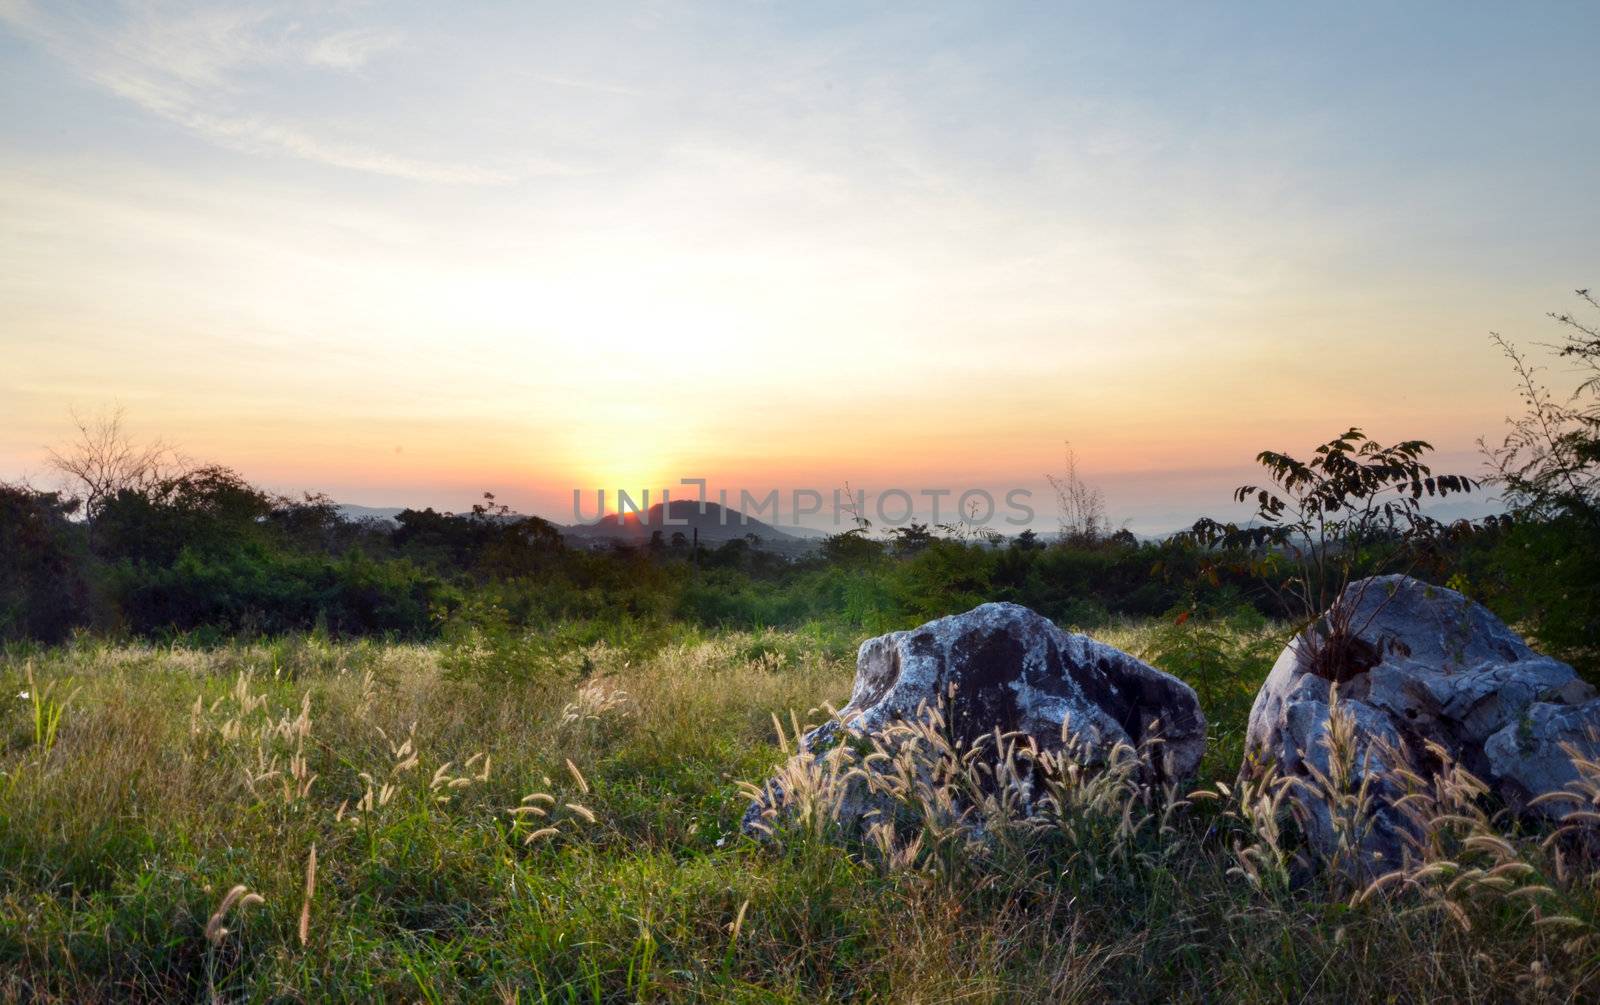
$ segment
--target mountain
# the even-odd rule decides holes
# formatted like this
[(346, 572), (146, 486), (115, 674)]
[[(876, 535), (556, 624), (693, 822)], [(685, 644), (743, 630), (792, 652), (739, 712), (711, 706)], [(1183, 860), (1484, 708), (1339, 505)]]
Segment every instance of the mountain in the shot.
[(373, 520), (386, 523), (395, 523), (395, 518), (405, 509), (401, 507), (373, 507), (351, 504), (336, 504), (337, 511), (342, 518), (348, 521), (357, 522), (368, 520)]
[[(613, 543), (645, 545), (658, 529), (668, 543), (679, 532), (692, 539), (697, 529), (701, 543), (712, 547), (753, 534), (760, 538), (762, 547), (768, 550), (797, 555), (808, 551), (827, 533), (806, 527), (782, 529), (733, 509), (709, 502), (703, 505), (693, 500), (674, 500), (666, 513), (660, 503), (651, 506), (642, 519), (639, 514), (630, 513), (620, 522), (614, 513), (594, 524), (557, 525), (569, 542), (584, 547), (603, 547)], [(337, 508), (342, 518), (354, 522), (370, 520), (394, 526), (404, 507), (375, 507), (340, 503)], [(510, 514), (505, 519), (521, 519), (520, 514)], [(669, 526), (664, 520), (668, 515), (675, 522)]]
[(669, 541), (676, 532), (692, 538), (696, 530), (702, 543), (715, 544), (755, 534), (764, 544), (783, 545), (800, 543), (802, 538), (735, 510), (709, 502), (703, 504), (693, 500), (674, 500), (667, 508), (658, 502), (642, 514), (628, 513), (621, 520), (613, 513), (595, 523), (573, 525), (563, 529), (568, 536), (583, 539), (607, 539), (631, 543), (647, 543), (657, 530)]
[(798, 539), (819, 541), (848, 528), (842, 527), (833, 531), (823, 530), (801, 525), (792, 525), (782, 528), (782, 533)]

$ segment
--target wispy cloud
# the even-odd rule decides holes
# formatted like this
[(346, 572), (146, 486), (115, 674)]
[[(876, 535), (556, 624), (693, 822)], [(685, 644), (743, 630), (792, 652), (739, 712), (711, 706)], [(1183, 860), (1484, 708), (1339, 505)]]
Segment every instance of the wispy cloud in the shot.
[(247, 153), (279, 153), (339, 168), (423, 182), (480, 185), (512, 181), (511, 173), (481, 165), (430, 160), (351, 141), (325, 126), (250, 106), (259, 93), (246, 85), (248, 74), (263, 72), (359, 71), (378, 55), (403, 45), (403, 33), (389, 29), (345, 26), (329, 30), (308, 22), (316, 13), (288, 5), (269, 8), (172, 5), (124, 6), (112, 15), (92, 14), (67, 3), (38, 4), (29, 0), (0, 0), (0, 22), (109, 92), (214, 143)]
[(398, 47), (403, 40), (403, 34), (397, 31), (369, 29), (353, 29), (331, 33), (318, 38), (304, 50), (305, 59), (312, 64), (343, 70), (355, 70), (361, 68), (376, 54)]

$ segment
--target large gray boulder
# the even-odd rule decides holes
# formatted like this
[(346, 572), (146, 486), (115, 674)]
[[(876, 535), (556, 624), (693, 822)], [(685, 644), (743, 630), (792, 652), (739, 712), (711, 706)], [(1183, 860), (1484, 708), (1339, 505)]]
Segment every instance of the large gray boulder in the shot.
[[(1031, 737), (1042, 751), (1069, 747), (1085, 762), (1104, 761), (1120, 743), (1149, 754), (1144, 770), (1149, 783), (1179, 782), (1193, 776), (1204, 751), (1207, 727), (1194, 691), (1187, 684), (1111, 646), (1060, 629), (1048, 619), (1018, 604), (988, 603), (967, 612), (867, 640), (858, 650), (857, 671), (850, 702), (834, 718), (801, 739), (801, 756), (815, 755), (848, 739), (882, 736), (892, 725), (916, 719), (926, 708), (939, 710), (954, 746), (969, 749), (980, 737), (1017, 732)], [(784, 806), (782, 786), (769, 782), (764, 798), (755, 801), (744, 818), (747, 829)], [(866, 814), (874, 805), (873, 800), (851, 799), (840, 815), (844, 818)], [(860, 821), (840, 819), (847, 827)]]
[[(1394, 804), (1403, 792), (1390, 771), (1402, 766), (1426, 779), (1440, 766), (1427, 747), (1431, 742), (1487, 783), (1514, 808), (1537, 813), (1560, 812), (1556, 804), (1529, 805), (1535, 797), (1561, 789), (1577, 775), (1562, 742), (1597, 752), (1593, 731), (1600, 730), (1600, 701), (1570, 666), (1536, 652), (1488, 610), (1457, 592), (1401, 576), (1384, 576), (1351, 583), (1325, 616), (1286, 646), (1258, 694), (1247, 725), (1245, 773), (1275, 762), (1283, 776), (1305, 780), (1329, 771), (1329, 712), (1335, 701), (1352, 722), (1352, 787), (1369, 778), (1374, 811), (1361, 850), (1369, 867), (1395, 861), (1404, 854), (1412, 827)], [(1320, 785), (1297, 785), (1296, 797), (1309, 841), (1321, 853), (1331, 852), (1338, 838)], [(1323, 659), (1330, 624), (1349, 626), (1342, 660)]]

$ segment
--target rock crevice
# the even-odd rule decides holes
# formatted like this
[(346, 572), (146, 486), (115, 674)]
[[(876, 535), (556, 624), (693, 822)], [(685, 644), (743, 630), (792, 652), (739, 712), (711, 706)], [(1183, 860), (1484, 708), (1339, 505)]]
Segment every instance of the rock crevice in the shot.
[[(1529, 805), (1536, 796), (1560, 790), (1578, 776), (1564, 743), (1595, 753), (1594, 731), (1600, 728), (1600, 701), (1570, 666), (1536, 652), (1488, 610), (1459, 593), (1402, 576), (1384, 576), (1352, 582), (1318, 624), (1345, 624), (1362, 651), (1376, 654), (1376, 659), (1335, 682), (1318, 673), (1317, 646), (1323, 644), (1316, 625), (1289, 642), (1256, 697), (1247, 728), (1245, 773), (1257, 772), (1270, 762), (1288, 777), (1308, 778), (1328, 768), (1330, 711), (1336, 705), (1353, 721), (1354, 785), (1370, 777), (1374, 802), (1373, 824), (1362, 849), (1369, 861), (1396, 860), (1404, 853), (1407, 825), (1393, 804), (1399, 796), (1391, 770), (1401, 766), (1427, 779), (1439, 768), (1431, 744), (1484, 780), (1513, 808), (1538, 813), (1553, 810)], [(1336, 839), (1327, 806), (1318, 804), (1312, 787), (1300, 790), (1301, 815), (1312, 847), (1327, 853)]]

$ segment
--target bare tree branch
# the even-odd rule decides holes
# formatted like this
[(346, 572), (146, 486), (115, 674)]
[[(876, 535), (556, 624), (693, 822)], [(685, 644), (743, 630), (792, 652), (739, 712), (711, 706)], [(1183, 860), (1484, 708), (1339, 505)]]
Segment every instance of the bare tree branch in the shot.
[(90, 527), (108, 500), (123, 490), (144, 490), (155, 484), (178, 464), (177, 454), (160, 438), (143, 445), (134, 441), (124, 428), (124, 409), (117, 407), (109, 411), (85, 417), (74, 411), (71, 415), (78, 434), (71, 443), (49, 450), (50, 465), (65, 479), (68, 490), (81, 499)]
[(1060, 525), (1059, 539), (1062, 543), (1077, 546), (1092, 546), (1101, 542), (1109, 535), (1109, 524), (1105, 513), (1104, 498), (1100, 491), (1086, 484), (1079, 475), (1076, 454), (1069, 442), (1065, 444), (1064, 471), (1061, 475), (1047, 474), (1046, 477), (1056, 496)]

